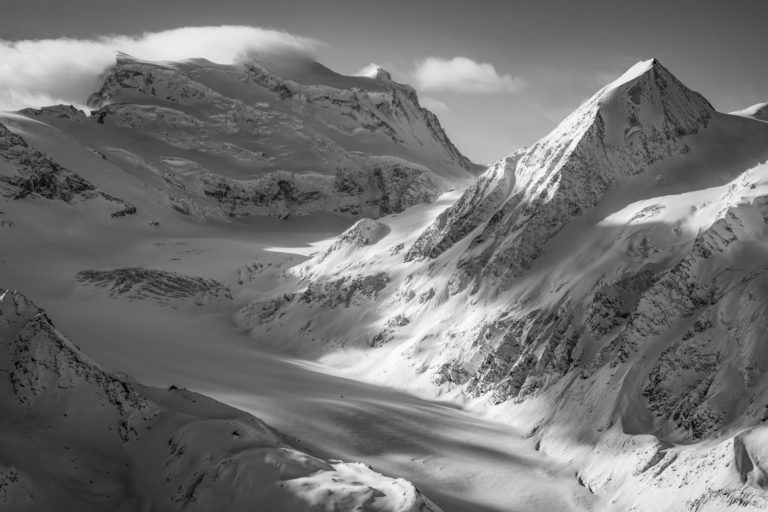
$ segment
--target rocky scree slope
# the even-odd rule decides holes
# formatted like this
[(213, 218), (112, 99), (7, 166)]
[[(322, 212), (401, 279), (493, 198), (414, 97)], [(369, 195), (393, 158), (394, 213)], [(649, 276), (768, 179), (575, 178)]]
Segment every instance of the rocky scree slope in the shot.
[(77, 347), (55, 328), (46, 314), (20, 293), (4, 290), (0, 292), (0, 410), (4, 419), (0, 428), (0, 507), (4, 510), (91, 510), (95, 511), (250, 510), (261, 507), (271, 510), (319, 510), (427, 511), (439, 510), (407, 481), (385, 477), (360, 464), (324, 461), (301, 450), (301, 442), (282, 435), (258, 419), (200, 395), (173, 386), (167, 390), (150, 388), (107, 372), (81, 354)]

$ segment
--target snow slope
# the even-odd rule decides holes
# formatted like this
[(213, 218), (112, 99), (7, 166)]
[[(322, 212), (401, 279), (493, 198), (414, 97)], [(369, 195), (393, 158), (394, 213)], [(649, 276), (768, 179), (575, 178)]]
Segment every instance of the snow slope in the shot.
[(547, 453), (582, 463), (581, 482), (627, 509), (714, 510), (743, 501), (754, 510), (766, 507), (761, 485), (742, 486), (761, 477), (737, 475), (735, 458), (743, 459), (732, 436), (765, 420), (768, 392), (762, 341), (766, 333), (764, 271), (768, 186), (768, 127), (758, 120), (716, 112), (705, 99), (685, 86), (655, 59), (639, 63), (587, 101), (545, 138), (494, 165), (434, 220), (409, 218), (407, 213), (379, 219), (382, 236), (361, 244), (351, 231), (332, 245), (347, 248), (324, 252), (292, 270), (293, 280), (272, 294), (265, 294), (240, 311), (236, 320), (256, 338), (346, 369), (352, 376), (429, 395), (460, 397), (495, 416), (529, 430)]

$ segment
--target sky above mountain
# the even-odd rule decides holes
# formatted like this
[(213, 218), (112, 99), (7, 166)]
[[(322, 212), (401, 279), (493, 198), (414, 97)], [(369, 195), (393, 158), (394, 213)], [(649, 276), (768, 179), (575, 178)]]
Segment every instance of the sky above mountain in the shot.
[[(200, 52), (223, 61), (248, 46), (286, 46), (310, 53), (319, 61), (344, 75), (365, 72), (374, 64), (388, 69), (396, 80), (415, 85), (425, 105), (437, 113), (456, 146), (477, 162), (490, 163), (542, 137), (586, 98), (638, 61), (657, 56), (679, 79), (708, 98), (719, 111), (730, 111), (768, 100), (768, 56), (764, 24), (768, 13), (768, 3), (763, 0), (691, 0), (661, 1), (553, 0), (521, 1), (389, 0), (383, 3), (363, 0), (282, 1), (134, 0), (130, 2), (106, 0), (26, 0), (22, 2), (4, 2), (0, 30), (0, 108), (72, 97), (79, 89), (93, 87), (93, 69), (106, 66), (117, 48), (143, 58), (184, 58)], [(174, 30), (183, 27), (208, 27), (233, 24), (238, 27)]]

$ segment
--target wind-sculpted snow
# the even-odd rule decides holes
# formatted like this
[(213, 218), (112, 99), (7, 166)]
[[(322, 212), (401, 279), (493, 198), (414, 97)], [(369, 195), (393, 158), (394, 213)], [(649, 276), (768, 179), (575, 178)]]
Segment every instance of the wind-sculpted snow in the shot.
[[(306, 215), (315, 212), (332, 212), (349, 216), (379, 216), (401, 211), (415, 204), (434, 201), (441, 191), (470, 179), (480, 169), (460, 153), (447, 138), (435, 116), (420, 106), (413, 88), (395, 82), (383, 71), (377, 78), (343, 77), (308, 59), (261, 64), (251, 61), (227, 67), (200, 60), (177, 63), (152, 63), (120, 55), (115, 66), (108, 71), (99, 90), (90, 97), (89, 104), (94, 109), (85, 126), (74, 126), (72, 116), (62, 116), (60, 111), (24, 111), (25, 115), (41, 119), (69, 132), (128, 168), (138, 165), (162, 177), (168, 203), (179, 212), (199, 218)], [(268, 67), (292, 77), (287, 79)]]
[(758, 120), (768, 122), (768, 102), (766, 103), (759, 103), (752, 106), (746, 109), (739, 111), (731, 113), (735, 115), (740, 115), (752, 118)]
[(173, 385), (167, 390), (146, 387), (107, 372), (81, 354), (77, 347), (57, 330), (43, 311), (18, 292), (3, 291), (0, 297), (0, 407), (4, 420), (0, 435), (0, 506), (3, 510), (164, 511), (246, 510), (263, 509), (278, 511), (324, 510), (355, 511), (435, 511), (439, 510), (409, 482), (380, 475), (364, 465), (322, 460), (298, 448), (301, 442), (281, 434), (253, 416)]
[(111, 217), (120, 217), (136, 213), (136, 208), (120, 199), (96, 189), (94, 185), (76, 173), (63, 167), (39, 151), (29, 146), (22, 137), (12, 132), (4, 125), (0, 123), (0, 165), (0, 184), (0, 192), (6, 197), (17, 200), (28, 198), (43, 198), (71, 203), (77, 200), (84, 200), (98, 198), (115, 204), (120, 208), (111, 213)]
[(148, 299), (163, 305), (171, 305), (178, 302), (191, 302), (198, 306), (211, 305), (226, 305), (232, 301), (231, 291), (223, 285), (214, 280), (172, 272), (136, 267), (107, 270), (85, 270), (77, 273), (77, 281), (84, 284), (89, 284), (105, 290), (109, 297), (115, 298), (124, 297), (134, 300)]

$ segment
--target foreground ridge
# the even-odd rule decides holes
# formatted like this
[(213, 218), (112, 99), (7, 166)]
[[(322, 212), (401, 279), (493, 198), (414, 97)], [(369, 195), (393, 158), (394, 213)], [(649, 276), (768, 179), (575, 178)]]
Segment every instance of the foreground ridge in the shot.
[(21, 293), (0, 289), (0, 409), (5, 419), (0, 455), (0, 507), (10, 510), (50, 510), (54, 508), (85, 510), (253, 510), (254, 506), (278, 510), (316, 510), (319, 503), (337, 510), (380, 510), (415, 511), (440, 510), (405, 480), (384, 477), (364, 465), (324, 461), (305, 452), (299, 440), (286, 437), (254, 417), (193, 392), (173, 386), (167, 390), (147, 387), (107, 372), (81, 354), (77, 347), (55, 328), (46, 314)]

